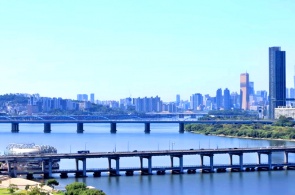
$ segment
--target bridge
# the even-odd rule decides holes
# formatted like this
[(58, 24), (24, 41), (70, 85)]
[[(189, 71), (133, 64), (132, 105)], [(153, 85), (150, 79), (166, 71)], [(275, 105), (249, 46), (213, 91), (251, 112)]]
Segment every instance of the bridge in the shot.
[[(251, 171), (295, 169), (295, 162), (289, 162), (289, 153), (295, 153), (295, 147), (261, 147), (259, 148), (231, 148), (209, 149), (170, 150), (143, 151), (113, 152), (97, 152), (89, 153), (89, 151), (84, 151), (84, 153), (70, 153), (48, 154), (16, 155), (0, 156), (0, 162), (5, 163), (7, 168), (2, 170), (1, 174), (5, 174), (14, 177), (26, 174), (28, 178), (32, 178), (34, 174), (43, 174), (45, 178), (49, 178), (58, 173), (62, 178), (67, 177), (69, 173), (75, 173), (76, 177), (85, 177), (91, 172), (95, 177), (100, 176), (102, 172), (107, 172), (111, 176), (119, 176), (121, 172), (125, 172), (126, 175), (133, 175), (136, 170), (143, 175), (150, 175), (154, 172), (159, 175), (163, 175), (167, 171), (171, 171), (172, 174), (181, 174), (186, 171), (188, 174), (195, 173), (199, 170), (204, 173), (223, 172), (230, 170), (234, 172)], [(52, 163), (64, 159), (71, 159), (76, 161), (76, 169), (70, 170), (52, 170)], [(25, 171), (17, 169), (17, 163), (36, 161), (43, 165), (42, 166), (41, 170), (33, 170)], [(108, 159), (108, 164), (107, 168), (87, 168), (87, 159), (101, 158)], [(120, 158), (136, 157), (139, 158), (139, 167), (120, 167)], [(170, 156), (170, 166), (152, 166), (152, 159), (157, 156)], [(200, 164), (188, 165), (184, 165), (184, 161), (183, 157), (186, 155), (194, 155), (200, 157)], [(229, 164), (214, 164), (214, 155), (218, 154), (228, 154), (229, 158)], [(257, 163), (244, 164), (243, 155), (247, 153), (257, 153)], [(272, 153), (284, 153), (284, 162), (278, 163), (272, 163)], [(267, 163), (261, 163), (261, 155), (267, 155)], [(237, 156), (239, 159), (239, 164), (233, 164), (233, 156)], [(208, 165), (204, 163), (204, 158), (209, 158), (209, 163)], [(79, 168), (79, 161), (82, 161), (82, 168)], [(147, 166), (144, 166), (143, 160), (147, 161)], [(174, 159), (178, 159), (178, 163), (176, 166)], [(112, 166), (112, 162), (116, 162), (114, 166)]]
[(77, 124), (77, 133), (84, 133), (84, 123), (110, 123), (110, 133), (117, 133), (117, 123), (139, 123), (144, 124), (144, 133), (151, 133), (150, 123), (170, 123), (179, 124), (179, 133), (184, 133), (184, 125), (193, 123), (204, 124), (253, 124), (257, 123), (266, 124), (271, 124), (274, 122), (270, 120), (198, 120), (195, 118), (181, 118), (177, 117), (167, 118), (141, 118), (140, 116), (132, 115), (117, 115), (103, 116), (87, 115), (59, 116), (49, 116), (47, 115), (43, 116), (0, 116), (0, 123), (11, 123), (11, 133), (18, 133), (20, 130), (19, 126), (23, 123), (36, 124), (44, 123), (44, 133), (51, 133), (51, 124), (62, 123), (73, 123)]

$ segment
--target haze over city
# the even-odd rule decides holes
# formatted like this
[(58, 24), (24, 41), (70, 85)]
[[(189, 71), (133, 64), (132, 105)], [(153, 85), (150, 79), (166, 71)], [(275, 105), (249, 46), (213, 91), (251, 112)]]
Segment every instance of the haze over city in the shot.
[(0, 47), (1, 85), (0, 94), (11, 93), (39, 93), (43, 96), (70, 98), (75, 100), (78, 93), (95, 93), (97, 99), (118, 99), (126, 97), (160, 96), (165, 101), (175, 101), (175, 94), (180, 94), (182, 99), (189, 99), (190, 95), (196, 93), (209, 94), (214, 96), (218, 88), (239, 92), (240, 88), (239, 78), (241, 73), (248, 72), (251, 80), (255, 82), (255, 90), (268, 90), (268, 47), (279, 46), (286, 52), (286, 77), (287, 87), (295, 87), (293, 82), (295, 59), (295, 36), (294, 16), (295, 5), (294, 1), (246, 1), (242, 2), (230, 1), (212, 1), (208, 2), (194, 1), (150, 1), (146, 2), (132, 1), (29, 1), (14, 1), (2, 0), (0, 4)]

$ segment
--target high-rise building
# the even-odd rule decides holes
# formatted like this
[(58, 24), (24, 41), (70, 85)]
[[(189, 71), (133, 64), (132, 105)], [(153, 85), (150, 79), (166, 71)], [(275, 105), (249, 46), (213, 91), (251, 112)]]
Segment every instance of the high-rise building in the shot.
[(216, 109), (219, 110), (220, 110), (223, 105), (222, 104), (223, 100), (222, 102), (222, 90), (220, 87), (216, 92)]
[(290, 88), (289, 98), (290, 97), (291, 98), (295, 98), (295, 89), (294, 88)]
[(240, 109), (240, 95), (236, 92), (232, 92), (231, 95), (231, 101), (233, 108), (238, 109)]
[(90, 96), (90, 102), (93, 103), (94, 103), (94, 98), (95, 100), (94, 95), (94, 93), (91, 93)]
[(190, 99), (190, 102), (191, 106), (190, 106), (193, 111), (200, 110), (204, 109), (203, 108), (203, 98), (202, 94), (198, 93), (194, 94), (193, 94)]
[(249, 95), (255, 95), (254, 84), (254, 82), (249, 82)]
[(82, 101), (83, 97), (82, 94), (77, 94), (77, 99), (78, 101)]
[[(88, 101), (88, 95), (86, 94), (77, 94), (77, 100), (80, 101)], [(93, 93), (93, 95), (94, 95), (94, 94)], [(93, 97), (94, 99), (94, 96)]]
[(140, 98), (133, 98), (133, 105), (135, 106), (135, 110), (139, 112), (161, 112), (162, 110), (162, 102), (160, 98), (161, 97), (155, 96), (157, 97), (153, 97), (149, 98), (148, 97)]
[(223, 100), (224, 104), (223, 102), (224, 108), (224, 110), (230, 110), (231, 108), (231, 100), (230, 91), (226, 88), (224, 91), (224, 95)]
[(269, 50), (269, 117), (270, 119), (274, 119), (274, 109), (278, 107), (279, 106), (285, 106), (286, 104), (286, 72), (285, 55), (285, 51), (281, 51), (281, 47), (270, 47)]
[(249, 74), (247, 73), (244, 73), (240, 74), (240, 93), (241, 109), (245, 110), (249, 110)]
[(84, 101), (88, 101), (88, 95), (86, 94), (82, 94), (82, 100)]
[(179, 106), (180, 102), (180, 95), (178, 93), (176, 96), (176, 106)]

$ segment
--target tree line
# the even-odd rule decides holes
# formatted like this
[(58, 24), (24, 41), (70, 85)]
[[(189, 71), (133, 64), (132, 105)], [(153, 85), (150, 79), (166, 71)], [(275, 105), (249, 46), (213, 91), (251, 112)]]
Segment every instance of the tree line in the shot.
[(260, 123), (246, 124), (214, 124), (210, 125), (206, 124), (188, 124), (184, 127), (186, 131), (198, 133), (208, 135), (216, 135), (233, 136), (238, 137), (257, 138), (280, 139), (295, 139), (295, 121), (291, 118), (287, 118), (282, 116), (276, 121), (270, 125), (265, 125)]

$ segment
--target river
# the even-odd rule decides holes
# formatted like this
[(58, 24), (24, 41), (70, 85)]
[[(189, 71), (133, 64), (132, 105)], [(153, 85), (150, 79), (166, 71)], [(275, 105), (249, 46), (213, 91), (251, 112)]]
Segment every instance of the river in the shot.
[[(44, 144), (52, 145), (57, 148), (58, 152), (63, 153), (67, 152), (72, 153), (86, 149), (95, 152), (146, 150), (155, 150), (213, 148), (256, 147), (278, 146), (281, 145), (290, 146), (294, 146), (295, 142), (270, 140), (261, 140), (208, 136), (190, 133), (178, 134), (178, 125), (174, 124), (151, 124), (151, 134), (144, 134), (144, 128), (143, 124), (117, 124), (118, 133), (114, 134), (109, 133), (109, 124), (84, 124), (85, 133), (81, 134), (76, 134), (76, 124), (52, 124), (52, 133), (48, 134), (43, 134), (43, 124), (20, 124), (20, 133), (10, 133), (11, 128), (10, 124), (0, 124), (0, 151), (2, 155), (5, 148), (9, 143), (34, 143), (39, 145)], [(155, 194), (170, 194), (174, 195), (183, 194), (216, 194), (220, 195), (235, 194), (283, 194), (281, 195), (295, 194), (295, 190), (293, 186), (293, 181), (295, 177), (295, 171), (284, 171), (249, 172), (235, 173), (228, 172), (224, 173), (203, 174), (198, 172), (194, 174), (171, 175), (169, 172), (162, 176), (155, 175), (147, 176), (141, 176), (138, 174), (128, 177), (123, 174), (118, 177), (111, 177), (104, 175), (98, 178), (94, 178), (91, 174), (85, 178), (76, 178), (72, 175), (66, 179), (60, 179), (58, 175), (54, 177), (60, 182), (60, 186), (63, 187), (71, 182), (78, 181), (84, 182), (88, 185), (101, 189), (109, 195), (138, 194), (146, 195)], [(87, 161), (87, 168), (100, 168), (107, 167), (107, 159), (92, 159)], [(120, 158), (120, 166), (125, 167), (139, 167), (139, 158)], [(159, 166), (170, 165), (170, 157), (155, 157), (153, 160), (153, 166)], [(200, 156), (184, 156), (184, 165), (200, 164)], [(229, 155), (214, 155), (214, 163), (219, 164), (224, 164), (229, 162)], [(62, 160), (60, 163), (60, 169), (72, 169), (75, 167), (74, 160)], [(257, 156), (254, 154), (244, 154), (244, 163), (257, 162)], [(283, 153), (274, 153), (272, 157), (273, 162), (283, 162), (284, 158)], [(295, 155), (290, 153), (289, 158), (289, 162), (295, 162)], [(267, 162), (267, 156), (262, 154), (262, 162)], [(234, 163), (238, 163), (238, 157), (234, 157)], [(210, 160), (205, 158), (205, 165)]]

